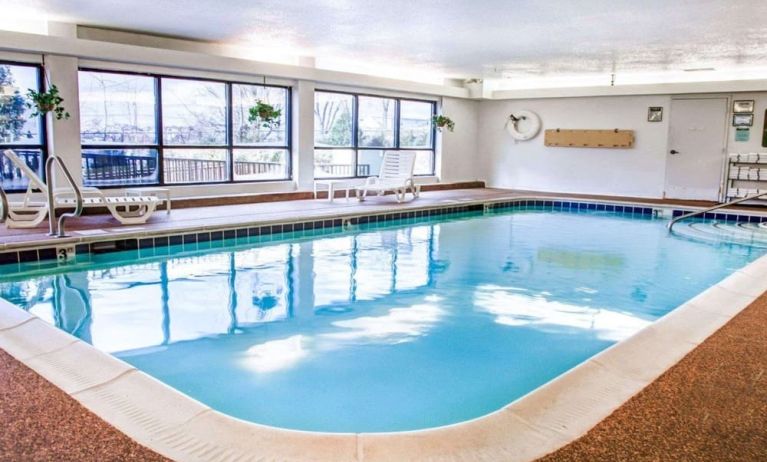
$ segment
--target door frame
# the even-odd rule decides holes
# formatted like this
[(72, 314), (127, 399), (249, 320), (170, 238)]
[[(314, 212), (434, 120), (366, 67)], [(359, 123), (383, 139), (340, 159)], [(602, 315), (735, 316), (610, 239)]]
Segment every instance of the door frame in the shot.
[(715, 99), (724, 99), (726, 103), (726, 110), (724, 119), (722, 143), (721, 149), (722, 155), (722, 161), (720, 171), (720, 177), (718, 193), (718, 201), (722, 202), (726, 193), (725, 185), (727, 173), (729, 137), (729, 124), (731, 117), (731, 112), (732, 102), (734, 95), (728, 93), (724, 94), (711, 93), (709, 94), (689, 94), (671, 95), (669, 102), (669, 119), (667, 127), (666, 144), (666, 148), (664, 154), (664, 174), (663, 199), (667, 199), (667, 191), (669, 171), (668, 162), (669, 151), (671, 147), (672, 140), (671, 139), (673, 118), (673, 104), (675, 100), (692, 100)]

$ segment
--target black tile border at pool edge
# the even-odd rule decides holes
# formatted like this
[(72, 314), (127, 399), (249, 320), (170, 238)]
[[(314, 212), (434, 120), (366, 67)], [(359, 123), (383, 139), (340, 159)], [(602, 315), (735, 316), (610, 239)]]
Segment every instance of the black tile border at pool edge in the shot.
[[(526, 199), (522, 200), (513, 200), (493, 203), (488, 205), (492, 210), (511, 209), (529, 207), (549, 207), (553, 210), (577, 211), (586, 210), (651, 215), (657, 207), (668, 208), (668, 206), (660, 205), (653, 207), (597, 202), (569, 201), (561, 200)], [(740, 213), (728, 212), (724, 213), (708, 212), (699, 217), (706, 219), (716, 219), (730, 222), (751, 223), (767, 222), (767, 216), (758, 216)], [(694, 212), (694, 210), (684, 209), (672, 209), (672, 219), (684, 214)]]
[[(291, 232), (338, 228), (342, 231), (344, 225), (360, 225), (373, 224), (396, 220), (426, 218), (452, 214), (488, 210), (497, 211), (530, 207), (540, 207), (563, 211), (601, 211), (626, 214), (652, 215), (655, 209), (651, 207), (587, 201), (571, 201), (547, 199), (511, 199), (507, 201), (501, 201), (437, 207), (432, 208), (365, 215), (358, 215), (342, 218), (323, 218), (298, 222), (270, 224), (258, 226), (246, 226), (213, 231), (186, 232), (170, 235), (129, 238), (74, 244), (76, 256), (124, 251), (136, 251), (137, 256), (141, 257), (167, 254), (169, 252), (160, 250), (174, 245), (183, 245), (186, 250), (204, 250), (218, 247), (216, 242), (228, 239), (240, 239), (252, 237), (277, 235)], [(16, 251), (0, 252), (0, 265), (49, 261), (56, 259), (56, 247), (41, 247)], [(701, 217), (727, 221), (753, 223), (767, 222), (767, 216), (758, 216), (729, 213), (706, 213)], [(676, 217), (691, 211), (673, 208), (671, 217)]]

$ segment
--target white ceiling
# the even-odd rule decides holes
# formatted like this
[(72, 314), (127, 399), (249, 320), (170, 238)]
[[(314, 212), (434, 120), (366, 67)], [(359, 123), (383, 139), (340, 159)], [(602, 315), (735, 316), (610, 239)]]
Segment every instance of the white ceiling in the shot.
[(573, 78), (596, 75), (606, 79), (614, 72), (619, 76), (640, 73), (662, 74), (692, 68), (712, 68), (737, 72), (755, 68), (767, 68), (767, 0), (477, 0), (473, 1), (363, 0), (130, 0), (0, 0), (2, 11), (23, 15), (40, 15), (51, 20), (189, 38), (253, 48), (255, 57), (275, 51), (286, 56), (316, 56), (318, 66), (367, 73), (391, 74), (398, 69), (415, 78), (474, 77), (514, 79)]

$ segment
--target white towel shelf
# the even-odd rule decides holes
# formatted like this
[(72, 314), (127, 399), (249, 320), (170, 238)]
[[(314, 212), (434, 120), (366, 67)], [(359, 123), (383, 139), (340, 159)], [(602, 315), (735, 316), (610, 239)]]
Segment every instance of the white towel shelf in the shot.
[[(726, 195), (725, 200), (728, 201), (767, 191), (767, 152), (759, 153), (731, 153), (728, 157), (728, 168), (726, 186)], [(767, 198), (762, 198), (747, 202), (751, 204), (767, 205)]]

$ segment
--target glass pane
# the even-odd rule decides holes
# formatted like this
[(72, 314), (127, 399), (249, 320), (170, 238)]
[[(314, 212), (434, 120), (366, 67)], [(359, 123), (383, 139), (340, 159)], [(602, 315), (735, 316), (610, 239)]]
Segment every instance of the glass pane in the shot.
[[(0, 178), (3, 188), (6, 192), (23, 190), (27, 188), (28, 180), (16, 166), (4, 155), (0, 152)], [(14, 151), (22, 161), (23, 160), (41, 179), (43, 175), (43, 163), (41, 150), (14, 149)]]
[(421, 148), (432, 148), (432, 124), (433, 104), (431, 103), (408, 101), (401, 101), (400, 106), (400, 147)]
[(353, 103), (353, 96), (342, 94), (322, 92), (315, 92), (315, 146), (344, 147), (352, 147), (352, 143), (353, 125), (352, 121)]
[(383, 150), (359, 150), (358, 167), (358, 176), (377, 176), (380, 171), (380, 166), (383, 158), (384, 152)]
[(234, 181), (280, 180), (288, 178), (288, 151), (283, 149), (234, 149)]
[(0, 65), (0, 143), (9, 144), (42, 144), (41, 133), (41, 121), (39, 117), (31, 118), (32, 110), (26, 107), (27, 100), (26, 95), (29, 89), (39, 90), (38, 85), (39, 68), (32, 66), (8, 65)]
[(155, 79), (147, 76), (83, 71), (78, 73), (79, 83), (81, 138), (82, 144), (117, 144), (121, 145), (144, 144), (155, 144), (157, 140), (156, 118)]
[[(232, 84), (233, 109), (234, 141), (235, 145), (260, 145), (287, 146), (287, 89), (250, 85)], [(262, 123), (248, 121), (249, 115), (249, 109), (259, 100), (271, 105), (276, 109), (282, 110), (279, 125), (272, 125), (265, 128)]]
[(416, 151), (416, 156), (414, 168), (414, 175), (434, 175), (434, 151)]
[(227, 149), (164, 149), (163, 157), (164, 178), (166, 183), (195, 183), (227, 181), (229, 177), (228, 172)]
[(394, 139), (395, 110), (396, 102), (394, 99), (360, 96), (358, 100), (359, 105), (358, 130), (359, 131), (358, 140), (359, 146), (366, 147), (394, 147)]
[(157, 149), (126, 149), (116, 148), (114, 149), (84, 149), (82, 153), (82, 163), (83, 181), (86, 186), (93, 186), (138, 185), (155, 184), (159, 183), (158, 154)]
[(315, 178), (342, 177), (354, 177), (354, 161), (355, 151), (347, 149), (315, 149)]
[(225, 83), (205, 81), (162, 78), (163, 141), (165, 145), (226, 145), (227, 131), (226, 125), (227, 113), (226, 88)]

